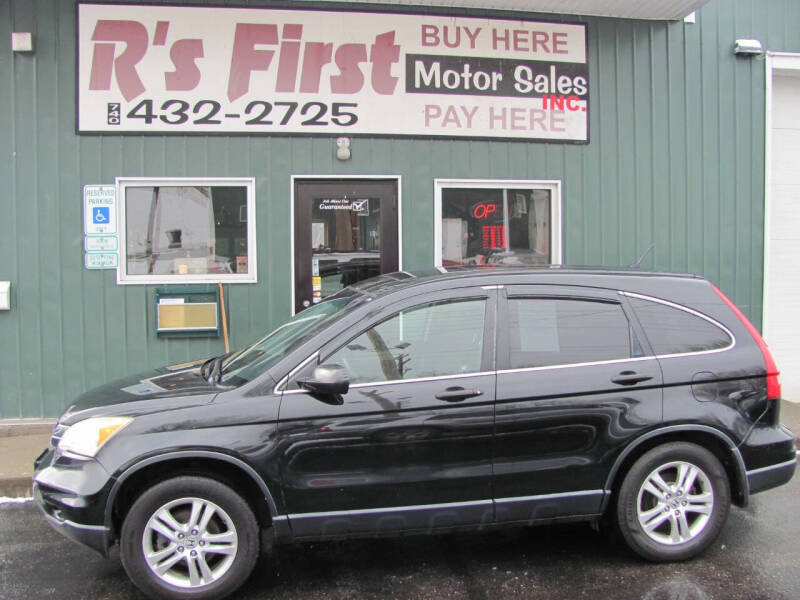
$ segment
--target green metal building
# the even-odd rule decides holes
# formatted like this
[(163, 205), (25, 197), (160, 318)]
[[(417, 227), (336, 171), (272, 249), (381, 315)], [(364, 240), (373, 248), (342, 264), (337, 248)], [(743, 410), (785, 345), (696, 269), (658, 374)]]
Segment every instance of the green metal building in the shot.
[(358, 278), (390, 270), (466, 264), (550, 263), (626, 266), (654, 245), (642, 268), (702, 274), (716, 284), (763, 330), (784, 372), (785, 393), (800, 388), (791, 378), (793, 328), (800, 330), (793, 304), (800, 281), (793, 263), (800, 250), (795, 202), (800, 202), (800, 4), (793, 0), (552, 1), (492, 0), (448, 5), (249, 1), (80, 4), (74, 0), (0, 0), (0, 291), (0, 372), (0, 418), (55, 417), (79, 392), (121, 375), (223, 353), (226, 333), (232, 349), (253, 342), (303, 308)]

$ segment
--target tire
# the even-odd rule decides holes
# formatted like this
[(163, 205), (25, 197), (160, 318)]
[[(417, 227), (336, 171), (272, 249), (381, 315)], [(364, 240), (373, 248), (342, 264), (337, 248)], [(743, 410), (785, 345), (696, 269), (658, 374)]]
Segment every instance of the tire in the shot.
[[(724, 467), (711, 452), (698, 445), (684, 442), (674, 442), (662, 445), (648, 451), (636, 461), (627, 473), (619, 490), (616, 507), (616, 520), (620, 535), (631, 549), (643, 558), (656, 562), (680, 561), (689, 559), (703, 552), (719, 534), (730, 510), (730, 486)], [(679, 485), (681, 476), (685, 485)]]
[[(125, 518), (120, 535), (120, 554), (125, 571), (136, 586), (152, 599), (197, 600), (225, 597), (235, 591), (251, 574), (259, 554), (259, 528), (252, 511), (244, 499), (229, 487), (213, 479), (191, 476), (182, 476), (161, 482), (143, 492), (135, 502)], [(147, 554), (156, 554), (148, 561)]]

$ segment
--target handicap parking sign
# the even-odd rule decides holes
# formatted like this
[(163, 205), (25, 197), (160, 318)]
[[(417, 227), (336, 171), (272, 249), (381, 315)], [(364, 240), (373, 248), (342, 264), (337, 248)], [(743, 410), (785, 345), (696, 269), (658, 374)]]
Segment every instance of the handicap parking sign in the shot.
[(108, 235), (116, 233), (116, 190), (114, 186), (100, 185), (85, 185), (84, 190), (84, 234), (89, 235)]
[(93, 207), (93, 224), (108, 224), (110, 219), (110, 207), (108, 206)]

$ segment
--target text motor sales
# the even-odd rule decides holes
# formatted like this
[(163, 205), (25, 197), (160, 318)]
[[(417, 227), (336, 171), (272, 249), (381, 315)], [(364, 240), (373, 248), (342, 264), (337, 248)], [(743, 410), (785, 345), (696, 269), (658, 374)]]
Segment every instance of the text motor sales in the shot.
[(313, 133), (541, 139), (586, 142), (588, 134), (588, 103), (589, 89), (585, 25), (578, 24), (400, 14), (235, 8), (79, 4), (79, 132)]

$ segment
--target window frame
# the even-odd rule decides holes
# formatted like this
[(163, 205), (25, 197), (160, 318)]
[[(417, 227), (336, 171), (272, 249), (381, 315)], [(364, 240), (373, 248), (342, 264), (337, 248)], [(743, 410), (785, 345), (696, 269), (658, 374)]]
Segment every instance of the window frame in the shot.
[(442, 190), (447, 189), (541, 189), (550, 191), (550, 264), (562, 264), (563, 257), (562, 214), (562, 196), (561, 192), (562, 184), (561, 180), (515, 180), (493, 179), (453, 179), (436, 178), (434, 182), (434, 244), (433, 263), (436, 268), (443, 268), (442, 257), (443, 226), (442, 221), (443, 208), (442, 203)]
[[(580, 286), (537, 284), (516, 284), (505, 287), (499, 299), (499, 311), (497, 325), (497, 374), (553, 370), (593, 365), (617, 364), (648, 361), (656, 359), (649, 342), (624, 293), (616, 289), (596, 288), (585, 288)], [(631, 335), (636, 337), (643, 355), (626, 358), (517, 368), (510, 368), (510, 311), (509, 302), (514, 299), (526, 299), (539, 298), (602, 302), (619, 305), (628, 322)], [(630, 350), (633, 355), (633, 339), (630, 339)]]
[[(119, 258), (116, 272), (117, 284), (124, 285), (192, 284), (225, 283), (257, 283), (257, 257), (255, 177), (117, 177), (115, 181), (117, 201), (117, 214), (119, 245)], [(212, 187), (215, 186), (227, 187), (236, 186), (246, 187), (247, 199), (247, 221), (246, 226), (248, 250), (248, 273), (217, 273), (182, 275), (130, 275), (127, 271), (126, 191), (128, 187)]]

